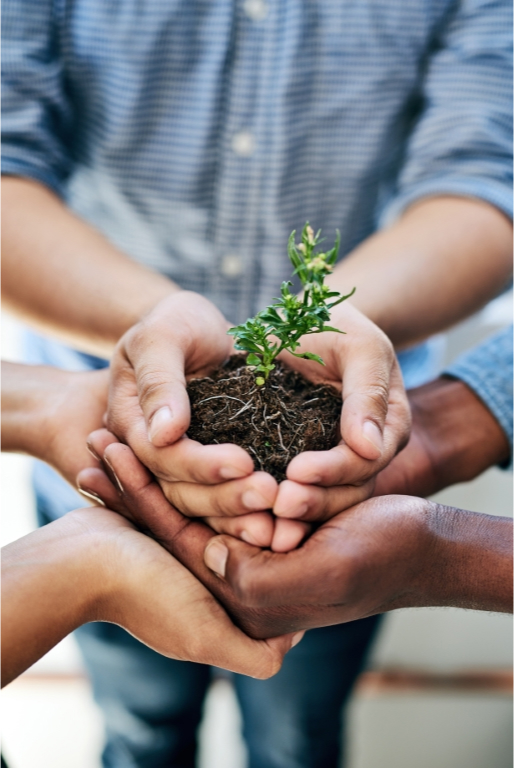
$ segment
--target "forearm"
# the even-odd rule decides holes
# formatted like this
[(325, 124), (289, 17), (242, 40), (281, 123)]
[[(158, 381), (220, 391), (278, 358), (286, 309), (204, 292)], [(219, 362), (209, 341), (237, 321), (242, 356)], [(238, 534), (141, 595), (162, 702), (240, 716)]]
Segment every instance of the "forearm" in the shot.
[(351, 301), (389, 335), (397, 348), (418, 342), (432, 334), (443, 330), (474, 312), (501, 291), (509, 279), (512, 271), (512, 227), (510, 221), (499, 211), (487, 203), (463, 198), (440, 197), (425, 200), (409, 208), (394, 225), (367, 239), (337, 266), (329, 280), (336, 289), (346, 293), (354, 286), (358, 289)]
[(27, 453), (37, 456), (36, 439), (41, 434), (42, 420), (41, 397), (42, 384), (45, 379), (45, 373), (49, 373), (55, 384), (55, 376), (52, 370), (42, 366), (33, 367), (2, 361), (1, 369), (2, 373), (2, 394), (1, 427), (2, 450), (7, 451)]
[(425, 572), (422, 576), (419, 605), (449, 606), (489, 611), (512, 612), (512, 599), (513, 567), (512, 544), (513, 527), (512, 520), (462, 510), (431, 503), (427, 523), (430, 543), (426, 553), (427, 559)]
[(98, 538), (90, 535), (85, 525), (77, 525), (73, 513), (2, 548), (2, 686), (7, 684), (36, 661), (58, 642), (77, 627), (94, 618), (98, 603), (107, 587), (102, 567), (103, 559)]
[(12, 177), (3, 177), (2, 182), (3, 224), (2, 231), (2, 294), (6, 308), (22, 317), (25, 321), (90, 353), (108, 356), (120, 336), (163, 298), (179, 288), (168, 279), (134, 262), (111, 244), (99, 233), (77, 217), (51, 192), (39, 183)]

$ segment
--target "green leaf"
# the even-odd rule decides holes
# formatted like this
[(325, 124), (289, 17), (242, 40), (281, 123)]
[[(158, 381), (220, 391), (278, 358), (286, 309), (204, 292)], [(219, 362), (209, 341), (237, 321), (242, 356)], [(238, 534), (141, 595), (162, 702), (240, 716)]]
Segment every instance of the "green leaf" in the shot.
[(252, 353), (247, 356), (246, 360), (246, 364), (250, 366), (260, 366), (261, 363), (261, 359), (256, 355)]
[(339, 230), (336, 230), (336, 238), (334, 246), (327, 254), (327, 262), (331, 267), (336, 263), (338, 255), (340, 243), (340, 234)]
[(338, 300), (335, 301), (328, 305), (330, 309), (331, 308), (337, 305), (346, 300), (352, 296), (353, 296), (356, 290), (355, 286), (350, 293), (345, 295), (341, 295)]
[(268, 322), (281, 324), (285, 321), (273, 307), (268, 307), (267, 309), (260, 313), (260, 317), (263, 321)]
[(248, 352), (255, 353), (259, 354), (262, 351), (256, 343), (247, 339), (238, 339), (237, 342), (238, 348)]
[(317, 355), (309, 352), (297, 353), (292, 352), (290, 353), (299, 358), (312, 360), (324, 366), (325, 366), (325, 364), (322, 358)]
[(329, 326), (323, 326), (322, 331), (327, 331), (334, 332), (338, 333), (345, 334), (345, 332), (337, 328), (336, 328)]
[(289, 257), (291, 262), (296, 269), (301, 265), (301, 260), (299, 256), (297, 251), (295, 242), (296, 230), (293, 230), (289, 238), (287, 248)]

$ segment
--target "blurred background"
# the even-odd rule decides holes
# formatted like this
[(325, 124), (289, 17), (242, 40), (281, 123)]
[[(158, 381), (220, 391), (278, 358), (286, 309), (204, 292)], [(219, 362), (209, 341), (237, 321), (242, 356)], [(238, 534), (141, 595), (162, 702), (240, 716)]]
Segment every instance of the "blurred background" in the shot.
[[(512, 616), (449, 609), (413, 609), (394, 612), (386, 617), (367, 672), (361, 677), (351, 703), (348, 724), (349, 747), (345, 768), (494, 768), (512, 768)], [(103, 737), (101, 717), (93, 700), (74, 640), (69, 637), (2, 692), (3, 750), (11, 768), (98, 768)], [(200, 738), (201, 744), (199, 768), (246, 768), (246, 755), (240, 732), (240, 718), (229, 676), (220, 675), (214, 682), (206, 702)], [(35, 528), (35, 517), (29, 481), (30, 461), (27, 457), (3, 454), (1, 460), (3, 505), (2, 546)], [(493, 468), (474, 482), (458, 485), (436, 496), (439, 502), (471, 510), (506, 516), (512, 516), (512, 474)], [(512, 321), (512, 296), (511, 292), (500, 297), (447, 335), (446, 363), (452, 360), (461, 352)], [(20, 361), (20, 325), (4, 315), (2, 327), (2, 358)]]

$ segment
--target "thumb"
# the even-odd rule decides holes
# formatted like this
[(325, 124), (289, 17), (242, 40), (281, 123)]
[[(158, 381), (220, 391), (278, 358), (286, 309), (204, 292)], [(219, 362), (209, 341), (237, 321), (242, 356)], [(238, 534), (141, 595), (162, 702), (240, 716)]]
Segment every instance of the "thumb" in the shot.
[[(303, 549), (297, 549), (285, 554), (276, 553), (253, 546), (227, 535), (214, 536), (207, 542), (204, 552), (204, 564), (230, 586), (242, 605), (259, 609), (279, 606), (305, 604), (311, 600), (307, 587), (312, 569)], [(319, 595), (316, 591), (315, 600), (319, 601)]]
[(140, 406), (144, 416), (148, 438), (155, 447), (162, 447), (174, 443), (186, 432), (190, 422), (190, 407), (186, 387), (184, 352), (177, 343), (164, 336), (157, 337), (153, 334), (150, 342), (144, 345), (138, 345), (138, 351), (133, 353), (129, 346), (127, 352), (128, 360), (133, 369)]
[(233, 626), (233, 637), (225, 636), (223, 650), (226, 657), (220, 660), (219, 666), (259, 679), (268, 679), (276, 674), (280, 670), (284, 657), (293, 647), (299, 643), (306, 631), (290, 633), (265, 640), (253, 640), (246, 636), (242, 631)]
[(384, 355), (382, 349), (380, 355), (372, 354), (368, 355), (360, 353), (359, 357), (353, 357), (344, 370), (342, 395), (343, 403), (341, 418), (341, 436), (345, 443), (364, 459), (377, 460), (382, 456), (384, 449), (384, 428), (389, 406), (389, 393), (392, 367), (394, 362), (394, 354), (391, 349), (390, 355)]

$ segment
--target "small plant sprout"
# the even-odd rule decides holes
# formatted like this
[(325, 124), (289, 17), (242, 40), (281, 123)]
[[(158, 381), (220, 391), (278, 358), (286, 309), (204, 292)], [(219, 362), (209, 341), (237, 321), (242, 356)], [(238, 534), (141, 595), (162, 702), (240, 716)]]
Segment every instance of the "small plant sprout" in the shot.
[(313, 360), (324, 366), (324, 362), (318, 355), (308, 352), (296, 353), (301, 338), (306, 335), (330, 331), (341, 333), (345, 332), (326, 324), (330, 319), (330, 310), (353, 295), (355, 288), (346, 296), (331, 290), (324, 282), (326, 276), (331, 273), (337, 259), (340, 239), (338, 231), (334, 247), (327, 252), (314, 253), (320, 239), (321, 229), (315, 234), (308, 222), (303, 228), (300, 244), (295, 243), (295, 230), (291, 233), (288, 243), (289, 258), (303, 286), (304, 294), (300, 299), (290, 291), (291, 281), (283, 282), (281, 286), (281, 298), (272, 299), (274, 303), (244, 323), (230, 329), (227, 333), (235, 337), (235, 348), (248, 353), (246, 362), (256, 375), (256, 385), (263, 386), (274, 366), (274, 360), (284, 349), (297, 357)]

